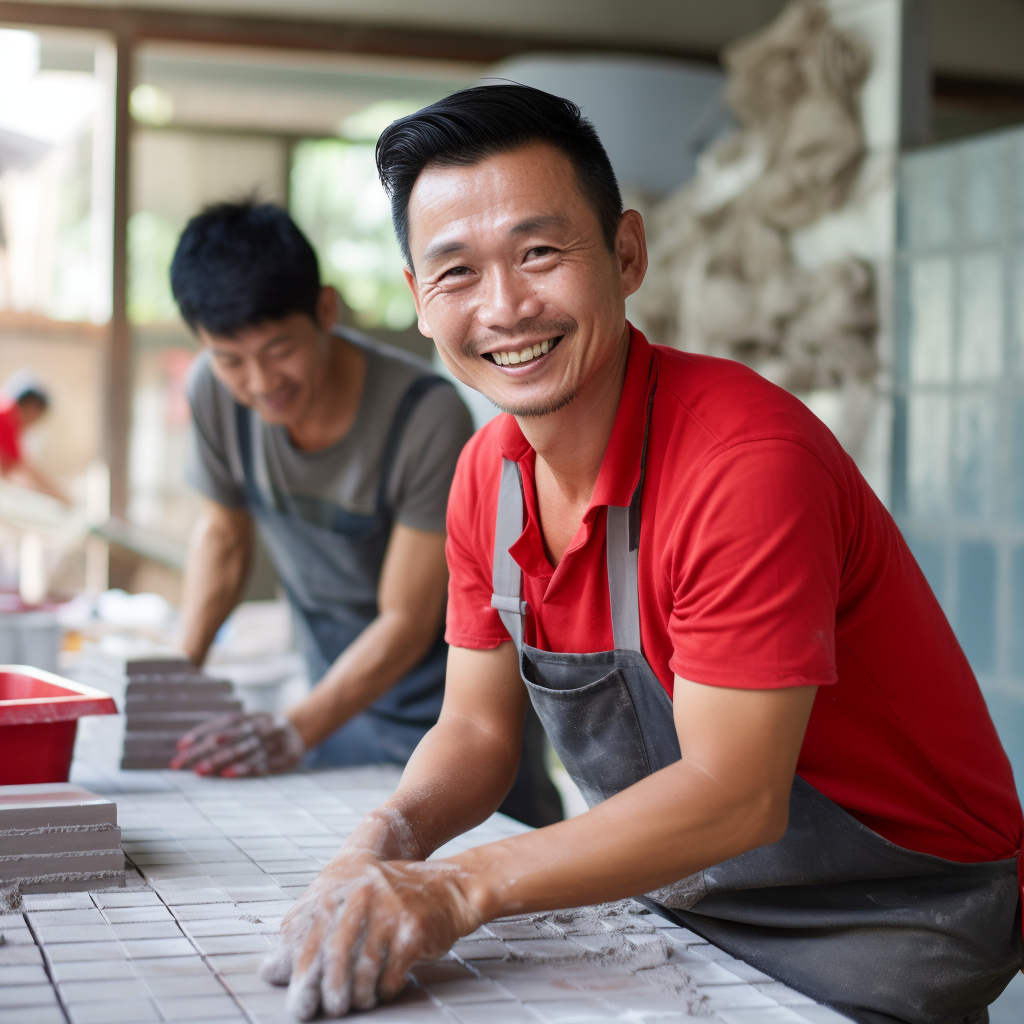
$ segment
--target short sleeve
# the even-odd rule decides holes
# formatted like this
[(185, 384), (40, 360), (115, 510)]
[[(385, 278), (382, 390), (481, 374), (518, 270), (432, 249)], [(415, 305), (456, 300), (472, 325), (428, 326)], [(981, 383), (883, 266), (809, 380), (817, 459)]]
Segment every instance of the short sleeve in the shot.
[(200, 356), (190, 371), (187, 390), (191, 413), (191, 422), (185, 474), (187, 482), (205, 496), (222, 505), (233, 508), (242, 507), (245, 503), (244, 493), (231, 470), (223, 419), (218, 413), (217, 383), (204, 357)]
[(672, 672), (698, 683), (741, 688), (768, 688), (830, 684), (836, 681), (835, 625), (844, 547), (843, 516), (850, 506), (843, 491), (819, 460), (799, 443), (782, 440), (765, 440), (738, 445), (717, 456), (702, 473), (684, 504), (670, 547), (673, 605), (669, 621)]
[(493, 555), (498, 486), (501, 466), (500, 453), (490, 452), (489, 440), (494, 428), (488, 424), (467, 445), (457, 466), (448, 507), (446, 553), (449, 572), (448, 598), (445, 639), (450, 645), (472, 649), (492, 649), (511, 639), (496, 610), (491, 607)]
[(445, 530), (447, 502), (460, 452), (474, 431), (469, 412), (453, 387), (442, 384), (433, 387), (420, 399), (405, 428), (396, 458), (396, 470), (392, 485), (394, 493), (392, 504), (396, 521), (410, 528), (440, 533)]

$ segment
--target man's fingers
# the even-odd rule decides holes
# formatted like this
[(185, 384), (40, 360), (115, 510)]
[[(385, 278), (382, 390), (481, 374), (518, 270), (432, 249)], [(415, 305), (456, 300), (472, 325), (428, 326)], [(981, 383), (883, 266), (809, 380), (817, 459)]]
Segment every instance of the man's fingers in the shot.
[(323, 959), (322, 954), (323, 944), (332, 916), (321, 909), (314, 917), (297, 955), (293, 954), (292, 968), (286, 1003), (289, 1012), (300, 1020), (310, 1020), (315, 1016), (320, 1004), (322, 968)]
[(407, 986), (409, 973), (413, 963), (420, 958), (422, 947), (422, 930), (409, 922), (404, 922), (392, 939), (386, 963), (379, 979), (377, 989), (380, 1000), (385, 1001), (392, 999), (402, 992)]
[(345, 901), (335, 918), (333, 930), (326, 936), (321, 987), (321, 1002), (325, 1014), (330, 1017), (339, 1017), (347, 1013), (352, 1003), (352, 975), (355, 964), (362, 954), (367, 934), (370, 909), (370, 895), (366, 888), (361, 887), (347, 894)]
[(260, 974), (264, 981), (274, 985), (283, 986), (288, 984), (292, 974), (292, 957), (291, 944), (281, 941), (277, 948), (267, 955), (261, 965)]
[(194, 745), (209, 736), (236, 725), (240, 722), (244, 715), (239, 712), (229, 712), (210, 719), (193, 728), (180, 737), (177, 743), (178, 749), (184, 749)]
[(373, 934), (364, 941), (362, 951), (356, 959), (352, 970), (351, 991), (351, 1007), (357, 1010), (369, 1010), (377, 1005), (380, 979), (387, 967), (390, 948), (387, 938)]

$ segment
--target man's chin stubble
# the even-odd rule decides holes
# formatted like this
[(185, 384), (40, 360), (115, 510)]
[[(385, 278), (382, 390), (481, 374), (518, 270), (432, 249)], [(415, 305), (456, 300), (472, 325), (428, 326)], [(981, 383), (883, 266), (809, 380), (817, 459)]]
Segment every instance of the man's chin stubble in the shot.
[(550, 401), (529, 405), (514, 405), (496, 402), (502, 412), (518, 418), (534, 418), (552, 414), (566, 407), (574, 400), (578, 393), (577, 389), (571, 389), (562, 392)]

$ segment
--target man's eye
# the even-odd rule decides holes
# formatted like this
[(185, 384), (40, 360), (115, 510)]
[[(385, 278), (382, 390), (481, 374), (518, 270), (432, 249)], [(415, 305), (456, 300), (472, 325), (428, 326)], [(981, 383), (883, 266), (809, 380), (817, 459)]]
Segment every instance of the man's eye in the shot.
[(533, 259), (542, 258), (558, 252), (553, 246), (537, 246), (528, 250), (526, 255), (528, 259)]
[(461, 277), (471, 273), (470, 268), (463, 266), (458, 266), (449, 269), (443, 272), (437, 280), (442, 280), (449, 277)]

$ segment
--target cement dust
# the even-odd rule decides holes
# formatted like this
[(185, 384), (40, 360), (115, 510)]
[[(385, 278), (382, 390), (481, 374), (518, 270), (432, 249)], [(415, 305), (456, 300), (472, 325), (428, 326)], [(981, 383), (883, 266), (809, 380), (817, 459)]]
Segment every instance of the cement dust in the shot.
[(553, 926), (565, 939), (565, 952), (557, 949), (557, 939), (538, 943), (536, 954), (529, 949), (533, 940), (506, 940), (511, 949), (504, 960), (523, 964), (570, 965), (597, 964), (614, 967), (651, 985), (656, 991), (679, 999), (686, 1012), (693, 1016), (714, 1017), (683, 965), (672, 961), (674, 947), (667, 937), (655, 926), (631, 899), (601, 906), (574, 908), (501, 920), (543, 923)]

